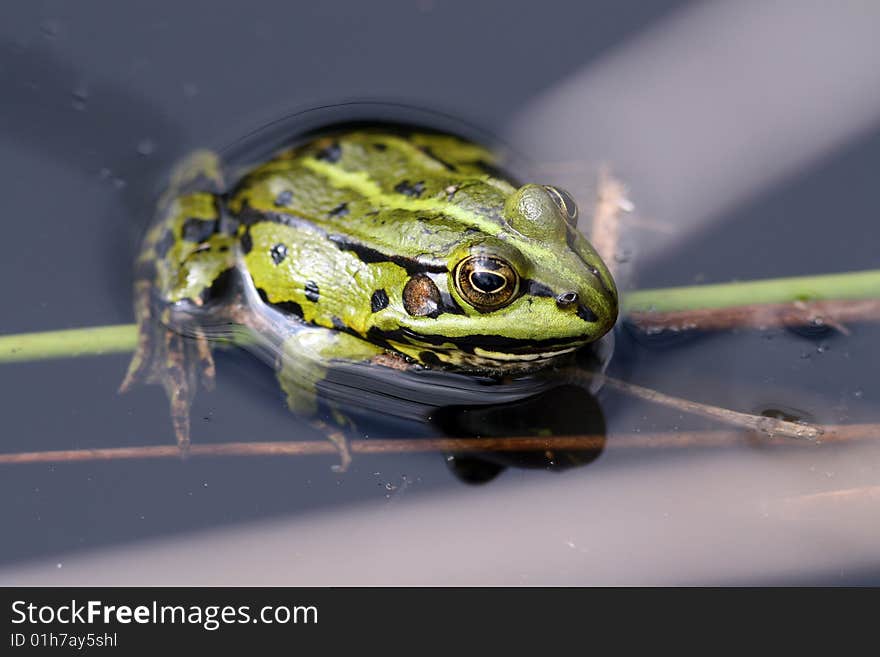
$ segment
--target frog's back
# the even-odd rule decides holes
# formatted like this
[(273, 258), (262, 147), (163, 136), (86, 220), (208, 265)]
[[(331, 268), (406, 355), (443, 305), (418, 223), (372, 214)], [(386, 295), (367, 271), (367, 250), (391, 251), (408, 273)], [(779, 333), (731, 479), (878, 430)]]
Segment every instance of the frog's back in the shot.
[(485, 148), (452, 136), (416, 133), (404, 136), (383, 132), (359, 131), (321, 138), (282, 154), (246, 175), (230, 196), (228, 208), (245, 225), (266, 220), (284, 224), (307, 224), (339, 244), (346, 242), (362, 250), (404, 258), (428, 259), (432, 253), (443, 252), (461, 240), (462, 232), (477, 230), (499, 231), (503, 225), (502, 212), (505, 200), (516, 188), (497, 170), (493, 154)]
[(344, 326), (362, 333), (368, 328), (371, 313), (384, 302), (387, 288), (403, 286), (415, 274), (447, 272), (449, 255), (462, 245), (462, 236), (477, 231), (500, 232), (504, 224), (502, 213), (506, 198), (514, 191), (513, 185), (496, 171), (493, 154), (482, 147), (451, 136), (419, 133), (403, 135), (374, 131), (357, 131), (322, 137), (281, 154), (244, 175), (229, 195), (225, 209), (235, 221), (242, 264), (262, 300), (310, 323), (326, 327)]

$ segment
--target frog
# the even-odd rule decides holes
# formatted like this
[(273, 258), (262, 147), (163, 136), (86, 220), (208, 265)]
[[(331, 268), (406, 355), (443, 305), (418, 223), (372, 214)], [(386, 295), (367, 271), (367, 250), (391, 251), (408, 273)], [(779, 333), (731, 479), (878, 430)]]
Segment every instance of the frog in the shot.
[(569, 192), (551, 184), (520, 183), (504, 170), (496, 151), (462, 136), (434, 131), (360, 127), (316, 134), (234, 173), (216, 151), (196, 150), (173, 169), (135, 261), (134, 307), (138, 329), (137, 347), (120, 390), (127, 391), (136, 383), (159, 383), (167, 393), (176, 443), (185, 455), (190, 445), (190, 408), (198, 388), (211, 389), (217, 372), (213, 352), (219, 343), (245, 344), (271, 361), (289, 410), (310, 420), (337, 448), (341, 462), (333, 468), (343, 472), (351, 462), (348, 440), (355, 428), (342, 403), (321, 400), (318, 390), (333, 370), (351, 363), (392, 373), (431, 369), (496, 380), (536, 372), (562, 360), (611, 331), (618, 317), (618, 293), (609, 268), (578, 227), (578, 206)]

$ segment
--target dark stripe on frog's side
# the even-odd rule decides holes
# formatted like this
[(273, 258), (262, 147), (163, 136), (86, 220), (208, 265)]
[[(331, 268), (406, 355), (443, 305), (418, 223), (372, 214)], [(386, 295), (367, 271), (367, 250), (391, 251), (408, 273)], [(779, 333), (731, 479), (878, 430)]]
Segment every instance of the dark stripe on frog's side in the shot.
[(274, 302), (269, 301), (267, 293), (261, 288), (257, 287), (256, 290), (262, 301), (267, 305), (278, 310), (283, 313), (294, 316), (300, 319), (303, 319), (304, 315), (302, 307), (299, 303), (289, 301), (273, 303)]
[(316, 232), (325, 233), (315, 222), (299, 216), (278, 211), (264, 211), (253, 208), (245, 199), (238, 215), (238, 219), (241, 226), (248, 227), (256, 223), (267, 222), (277, 223), (299, 228), (308, 227), (313, 228)]
[[(332, 326), (331, 328), (340, 332), (348, 334), (363, 340), (367, 339), (365, 336), (346, 324), (341, 318), (334, 316), (331, 321)], [(391, 344), (381, 336), (377, 336), (375, 340), (369, 339), (372, 343), (379, 347), (393, 352), (394, 350)]]
[(328, 239), (332, 242), (341, 250), (350, 252), (366, 264), (372, 264), (382, 262), (390, 262), (404, 268), (409, 275), (428, 272), (441, 273), (449, 271), (446, 264), (439, 261), (432, 262), (419, 260), (396, 254), (386, 254), (376, 249), (362, 244), (348, 237), (340, 235), (329, 235)]
[(204, 305), (216, 300), (222, 302), (231, 297), (238, 284), (238, 278), (233, 267), (224, 271), (215, 278), (209, 287), (202, 290), (200, 298)]
[[(435, 275), (448, 273), (448, 268), (443, 261), (427, 261), (394, 254), (388, 254), (359, 242), (350, 237), (336, 234), (328, 234), (314, 223), (300, 217), (275, 212), (263, 213), (246, 207), (244, 225), (251, 226), (258, 220), (267, 221), (309, 230), (326, 238), (341, 250), (350, 252), (365, 264), (388, 262), (401, 266), (410, 277), (425, 273), (435, 279), (441, 296), (441, 305), (436, 315), (447, 313), (459, 315), (467, 314), (448, 292), (445, 285), (436, 279)], [(526, 295), (542, 297), (553, 297), (558, 295), (549, 286), (531, 279), (524, 279), (521, 288)], [(245, 231), (241, 237), (242, 249), (245, 254), (251, 250), (252, 244), (249, 233)], [(588, 308), (583, 312), (577, 312), (586, 321), (596, 321), (595, 315)], [(282, 255), (279, 250), (272, 253), (277, 265), (286, 255), (286, 246)]]
[[(366, 264), (371, 264), (381, 262), (390, 262), (398, 265), (405, 269), (410, 275), (422, 272), (447, 272), (447, 266), (439, 261), (428, 262), (395, 254), (387, 254), (372, 247), (364, 245), (351, 237), (335, 234), (329, 234), (324, 228), (309, 220), (298, 216), (277, 212), (262, 212), (251, 207), (246, 202), (240, 214), (242, 226), (248, 227), (261, 222), (270, 222), (310, 231), (327, 239), (343, 251), (349, 251)], [(242, 235), (242, 239), (248, 234), (246, 230)]]
[(374, 326), (367, 331), (367, 339), (371, 341), (379, 340), (392, 341), (409, 344), (415, 346), (426, 345), (437, 346), (452, 345), (457, 349), (473, 355), (476, 348), (512, 354), (526, 354), (545, 351), (549, 352), (578, 345), (577, 340), (565, 339), (530, 339), (512, 338), (504, 336), (479, 334), (463, 336), (448, 336), (424, 333), (420, 333), (408, 328), (401, 328), (388, 331), (383, 331)]
[[(352, 237), (336, 234), (329, 234), (313, 222), (303, 218), (278, 212), (260, 212), (246, 205), (242, 211), (242, 226), (249, 227), (259, 222), (266, 221), (308, 230), (324, 237), (337, 246), (340, 250), (350, 252), (365, 264), (373, 264), (383, 262), (389, 262), (400, 266), (411, 276), (420, 273), (447, 273), (449, 268), (443, 260), (432, 261), (383, 252), (373, 247), (362, 244)], [(241, 234), (244, 254), (249, 253), (251, 243), (247, 230)], [(452, 302), (445, 304), (451, 308), (457, 308), (457, 304)], [(451, 311), (461, 314), (461, 309)]]

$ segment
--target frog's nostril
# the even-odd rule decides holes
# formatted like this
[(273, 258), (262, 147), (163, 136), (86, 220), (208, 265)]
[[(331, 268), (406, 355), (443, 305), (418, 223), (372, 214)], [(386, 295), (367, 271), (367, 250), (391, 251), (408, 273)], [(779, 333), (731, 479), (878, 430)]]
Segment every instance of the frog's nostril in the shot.
[(563, 308), (571, 306), (578, 302), (578, 294), (575, 292), (567, 292), (557, 296), (556, 300), (558, 307)]

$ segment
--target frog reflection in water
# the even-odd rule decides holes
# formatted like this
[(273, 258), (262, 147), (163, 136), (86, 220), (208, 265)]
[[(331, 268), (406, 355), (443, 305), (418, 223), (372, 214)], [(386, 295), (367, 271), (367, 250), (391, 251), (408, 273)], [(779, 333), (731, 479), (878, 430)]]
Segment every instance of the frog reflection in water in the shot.
[(228, 188), (218, 156), (206, 151), (197, 152), (176, 168), (136, 262), (135, 307), (140, 330), (138, 348), (121, 389), (137, 381), (162, 383), (169, 397), (177, 443), (185, 451), (190, 441), (189, 408), (198, 384), (211, 385), (215, 373), (210, 340), (223, 339), (251, 344), (271, 356), (290, 409), (311, 418), (339, 448), (343, 470), (350, 461), (345, 435), (352, 425), (339, 404), (318, 399), (317, 388), (336, 364), (361, 363), (400, 370), (427, 368), (492, 377), (530, 373), (555, 362), (609, 332), (618, 317), (617, 294), (612, 276), (594, 249), (576, 228), (577, 207), (564, 190), (539, 184), (516, 185), (497, 170), (490, 150), (448, 134), (396, 133), (376, 129), (350, 131), (318, 137), (249, 170)]

